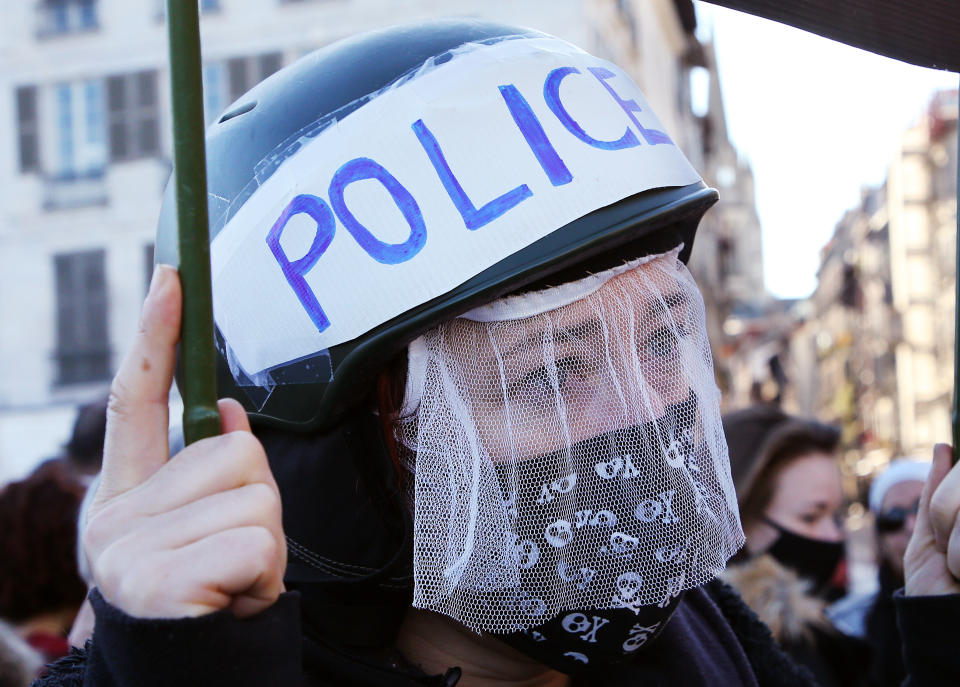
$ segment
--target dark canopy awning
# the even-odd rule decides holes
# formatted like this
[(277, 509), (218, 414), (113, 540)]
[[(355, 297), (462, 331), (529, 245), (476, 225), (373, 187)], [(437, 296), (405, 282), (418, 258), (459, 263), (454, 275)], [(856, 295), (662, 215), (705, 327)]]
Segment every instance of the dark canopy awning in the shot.
[(749, 13), (789, 25), (872, 52), (921, 66), (960, 72), (960, 0), (704, 0), (710, 3)]

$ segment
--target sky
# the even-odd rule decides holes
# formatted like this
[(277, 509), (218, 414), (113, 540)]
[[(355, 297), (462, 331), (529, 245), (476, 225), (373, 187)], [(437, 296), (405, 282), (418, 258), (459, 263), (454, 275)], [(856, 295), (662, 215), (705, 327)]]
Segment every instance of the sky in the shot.
[(803, 298), (815, 289), (819, 250), (830, 239), (835, 225), (845, 210), (858, 205), (862, 186), (882, 184), (900, 134), (921, 116), (934, 90), (957, 87), (960, 77), (953, 73), (931, 70), (909, 65), (746, 14), (697, 2), (700, 38), (714, 37), (730, 140), (752, 166), (755, 175), (757, 208), (763, 229), (764, 272), (767, 289), (778, 298)]

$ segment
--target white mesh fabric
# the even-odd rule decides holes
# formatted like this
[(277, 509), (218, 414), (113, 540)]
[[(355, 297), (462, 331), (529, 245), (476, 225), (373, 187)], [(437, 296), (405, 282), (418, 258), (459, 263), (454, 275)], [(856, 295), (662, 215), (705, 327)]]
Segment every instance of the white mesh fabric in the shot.
[[(505, 632), (534, 627), (566, 609), (637, 608), (667, 602), (676, 594), (714, 578), (743, 541), (720, 416), (702, 299), (677, 250), (543, 292), (507, 298), (434, 328), (411, 346), (407, 396), (397, 432), (414, 457), (414, 606), (441, 612), (478, 631)], [(556, 301), (566, 304), (542, 312)]]

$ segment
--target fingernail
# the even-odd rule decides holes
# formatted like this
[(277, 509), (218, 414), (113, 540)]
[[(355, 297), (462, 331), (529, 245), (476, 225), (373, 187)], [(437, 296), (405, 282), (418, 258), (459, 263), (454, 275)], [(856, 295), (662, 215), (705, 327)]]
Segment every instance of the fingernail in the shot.
[(148, 292), (148, 296), (157, 293), (169, 277), (170, 271), (174, 269), (169, 265), (160, 263), (156, 265), (153, 271), (150, 286)]

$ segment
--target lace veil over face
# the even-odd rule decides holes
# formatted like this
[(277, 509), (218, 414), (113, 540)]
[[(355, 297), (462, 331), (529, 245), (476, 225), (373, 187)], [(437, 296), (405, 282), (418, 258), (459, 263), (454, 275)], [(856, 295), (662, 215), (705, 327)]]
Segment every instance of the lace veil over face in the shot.
[(501, 299), (440, 325), (410, 344), (407, 386), (397, 434), (413, 457), (415, 606), (444, 613), (474, 630), (504, 633), (534, 627), (568, 609), (629, 608), (668, 603), (673, 597), (716, 576), (743, 541), (720, 416), (702, 297), (675, 249), (554, 288)]

